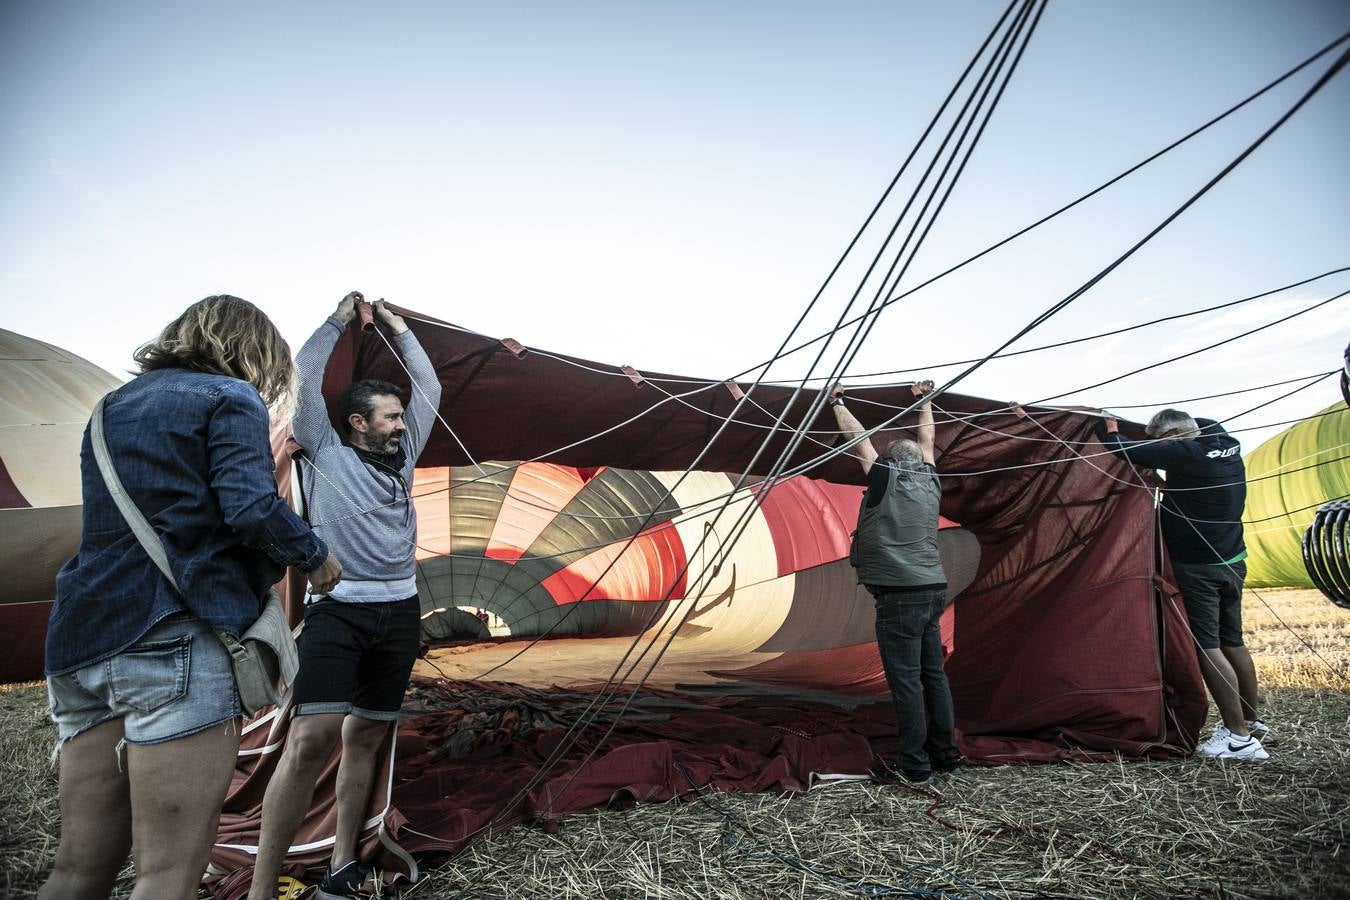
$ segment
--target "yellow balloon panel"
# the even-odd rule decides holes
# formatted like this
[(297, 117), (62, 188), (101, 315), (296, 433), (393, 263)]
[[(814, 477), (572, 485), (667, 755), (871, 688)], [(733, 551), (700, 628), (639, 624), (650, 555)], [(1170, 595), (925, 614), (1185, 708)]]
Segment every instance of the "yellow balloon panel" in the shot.
[(1248, 498), (1244, 518), (1245, 539), (1249, 551), (1247, 583), (1252, 586), (1313, 586), (1303, 563), (1301, 541), (1320, 504), (1350, 495), (1350, 455), (1350, 411), (1339, 401), (1323, 410), (1320, 415), (1293, 426), (1265, 442), (1247, 457)]

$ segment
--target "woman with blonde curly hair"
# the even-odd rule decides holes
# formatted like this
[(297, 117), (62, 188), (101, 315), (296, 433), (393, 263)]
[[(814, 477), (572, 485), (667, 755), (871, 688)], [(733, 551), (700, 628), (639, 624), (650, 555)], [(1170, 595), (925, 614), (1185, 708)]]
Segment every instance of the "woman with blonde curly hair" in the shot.
[(106, 898), (130, 850), (137, 866), (133, 900), (196, 898), (238, 749), (240, 707), (230, 659), (217, 631), (238, 637), (258, 618), (270, 586), (292, 565), (307, 572), (315, 590), (330, 590), (340, 578), (341, 565), (277, 493), (269, 435), (269, 412), (287, 405), (295, 372), (289, 349), (269, 318), (252, 303), (223, 294), (196, 302), (133, 356), (142, 373), (104, 398), (104, 438), (126, 494), (145, 516), (162, 544), (177, 583), (176, 590), (152, 561), (115, 504), (99, 469), (87, 430), (81, 452), (83, 502), (81, 547), (59, 573), (46, 644), (49, 701), (58, 732), (61, 838), (53, 871), (39, 898)]

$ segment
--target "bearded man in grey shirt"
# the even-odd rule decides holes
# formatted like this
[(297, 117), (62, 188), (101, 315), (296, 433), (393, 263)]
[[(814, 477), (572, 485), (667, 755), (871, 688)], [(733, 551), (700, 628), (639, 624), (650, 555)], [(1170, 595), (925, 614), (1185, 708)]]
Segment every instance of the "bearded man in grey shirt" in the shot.
[(375, 775), (375, 756), (391, 724), (396, 721), (420, 644), (420, 602), (416, 592), (415, 562), (416, 516), (410, 493), (416, 460), (425, 447), (437, 413), (441, 390), (434, 367), (403, 319), (377, 301), (374, 316), (387, 327), (412, 379), (406, 412), (398, 385), (369, 379), (350, 384), (339, 401), (343, 436), (332, 428), (321, 389), (329, 355), (356, 313), (360, 293), (349, 293), (295, 356), (300, 381), (293, 433), (303, 450), (300, 481), (311, 526), (344, 562), (344, 580), (327, 594), (308, 598), (299, 644), (300, 668), (291, 696), (293, 720), (282, 756), (265, 794), (260, 840), (249, 900), (272, 898), (285, 854), (311, 803), (315, 783), (339, 739), (343, 745), (336, 790), (337, 821), (333, 852), (317, 898), (354, 897), (370, 872), (356, 857), (356, 844)]

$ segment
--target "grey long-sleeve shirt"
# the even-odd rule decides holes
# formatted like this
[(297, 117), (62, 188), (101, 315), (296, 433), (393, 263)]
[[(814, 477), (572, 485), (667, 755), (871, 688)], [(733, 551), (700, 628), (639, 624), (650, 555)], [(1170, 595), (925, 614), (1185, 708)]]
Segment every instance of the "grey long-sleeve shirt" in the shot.
[(330, 596), (345, 602), (385, 602), (407, 598), (416, 593), (415, 564), (416, 516), (411, 494), (415, 463), (427, 443), (440, 401), (440, 385), (434, 367), (410, 330), (392, 338), (413, 380), (404, 419), (407, 429), (402, 464), (396, 468), (379, 464), (347, 444), (332, 427), (322, 393), (323, 375), (332, 351), (345, 327), (331, 315), (303, 346), (295, 358), (299, 377), (298, 403), (292, 425), (294, 436), (306, 453), (300, 469), (309, 522), (343, 566), (342, 580)]

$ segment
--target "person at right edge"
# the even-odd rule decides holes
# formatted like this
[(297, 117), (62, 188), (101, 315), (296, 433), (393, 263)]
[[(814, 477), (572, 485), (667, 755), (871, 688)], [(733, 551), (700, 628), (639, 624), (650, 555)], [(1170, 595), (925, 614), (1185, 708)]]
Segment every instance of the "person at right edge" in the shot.
[(1166, 471), (1166, 482), (1160, 507), (1162, 535), (1198, 652), (1202, 675), (1222, 719), (1210, 739), (1197, 749), (1204, 757), (1253, 761), (1269, 759), (1262, 742), (1271, 729), (1257, 717), (1258, 685), (1252, 657), (1242, 642), (1241, 597), (1246, 572), (1242, 517), (1246, 495), (1245, 469), (1239, 443), (1217, 421), (1194, 418), (1181, 410), (1165, 409), (1155, 414), (1145, 428), (1149, 441), (1130, 441), (1119, 435), (1117, 419), (1107, 417), (1098, 424), (1097, 437), (1109, 451), (1139, 466)]
[[(920, 406), (916, 440), (900, 439), (889, 442), (884, 455), (878, 455), (859, 420), (845, 407), (842, 387), (837, 384), (831, 390), (831, 404), (840, 430), (855, 444), (868, 483), (860, 510), (851, 558), (861, 582), (875, 598), (877, 643), (884, 671), (895, 707), (901, 747), (894, 767), (906, 782), (918, 786), (931, 784), (933, 773), (949, 774), (963, 763), (955, 739), (954, 706), (945, 670), (938, 622), (946, 605), (946, 579), (937, 544), (941, 487), (935, 467), (935, 434), (930, 400)], [(914, 385), (915, 395), (924, 397), (933, 391), (932, 380)], [(877, 766), (872, 773), (884, 780), (894, 779), (888, 766)]]

